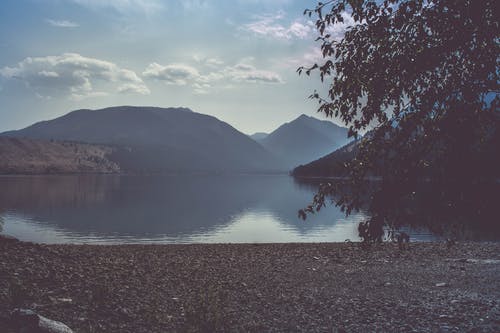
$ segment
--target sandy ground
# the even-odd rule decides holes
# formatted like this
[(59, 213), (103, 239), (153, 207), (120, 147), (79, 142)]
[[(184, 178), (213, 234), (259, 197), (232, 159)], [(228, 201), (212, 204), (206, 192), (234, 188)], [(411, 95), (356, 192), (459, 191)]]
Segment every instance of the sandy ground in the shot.
[(270, 244), (196, 245), (128, 245), (106, 246), (70, 245), (40, 245), (0, 239), (0, 332), (15, 332), (8, 314), (15, 308), (29, 308), (46, 317), (64, 322), (76, 332), (362, 332), (500, 332), (500, 243), (461, 243), (449, 248), (443, 243), (411, 243), (408, 250), (401, 251), (393, 244), (378, 245), (367, 251), (354, 244)]

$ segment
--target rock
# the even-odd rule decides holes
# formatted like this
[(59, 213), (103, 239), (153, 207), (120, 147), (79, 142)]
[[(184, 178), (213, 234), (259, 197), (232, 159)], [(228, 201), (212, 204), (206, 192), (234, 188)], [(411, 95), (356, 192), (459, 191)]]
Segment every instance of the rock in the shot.
[(53, 303), (57, 304), (58, 303), (72, 303), (73, 300), (70, 298), (57, 298), (50, 296), (49, 295), (49, 300)]
[(38, 314), (31, 310), (23, 309), (15, 309), (11, 315), (11, 319), (14, 325), (19, 326), (19, 332), (24, 333), (73, 333), (73, 331), (66, 325), (60, 322), (49, 319)]
[(500, 260), (496, 259), (467, 259), (466, 262), (469, 263), (490, 264), (500, 264)]
[(133, 316), (132, 315), (132, 312), (127, 308), (125, 308), (121, 307), (120, 309), (119, 307), (119, 312), (123, 315), (129, 317)]

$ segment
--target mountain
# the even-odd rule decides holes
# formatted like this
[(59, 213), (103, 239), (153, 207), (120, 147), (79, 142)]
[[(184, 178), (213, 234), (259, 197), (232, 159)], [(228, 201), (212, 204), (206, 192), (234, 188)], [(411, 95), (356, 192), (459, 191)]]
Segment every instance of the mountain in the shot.
[(268, 133), (261, 132), (257, 132), (251, 135), (249, 135), (253, 140), (258, 141), (262, 140), (263, 139), (268, 136)]
[(1, 136), (47, 140), (58, 140), (114, 146), (108, 158), (120, 165), (122, 171), (135, 172), (258, 172), (283, 170), (276, 158), (253, 140), (224, 122), (214, 117), (193, 112), (185, 108), (167, 108), (121, 106), (95, 110), (85, 109), (74, 111), (56, 119), (40, 122), (21, 130), (5, 132)]
[[(445, 173), (447, 179), (453, 179), (452, 175), (457, 179), (464, 179), (474, 177), (485, 179), (499, 179), (500, 161), (498, 154), (498, 148), (500, 144), (500, 131), (496, 130), (494, 122), (489, 131), (483, 132), (484, 136), (467, 141), (462, 139), (462, 144), (453, 146), (451, 145), (445, 149), (440, 145), (436, 145), (436, 149), (428, 151), (423, 158), (428, 161), (433, 161), (418, 171), (419, 177), (435, 177), (442, 178)], [(355, 158), (359, 150), (359, 145), (365, 140), (371, 140), (376, 130), (370, 130), (364, 136), (317, 160), (297, 167), (291, 172), (294, 177), (340, 177), (345, 176), (349, 173), (343, 165)], [(369, 175), (381, 175), (386, 170), (393, 170), (387, 166), (383, 160), (379, 159), (375, 164), (374, 170), (370, 170)], [(496, 116), (496, 124), (500, 124), (500, 117)]]
[(119, 166), (114, 162), (109, 160), (107, 156), (112, 152), (112, 148), (104, 146), (69, 142), (52, 142), (48, 141), (0, 137), (0, 174), (36, 174), (59, 173), (116, 173), (120, 172)]
[(262, 139), (257, 140), (263, 147), (283, 160), (288, 169), (317, 159), (325, 155), (346, 144), (349, 140), (347, 137), (348, 129), (343, 127), (338, 126), (329, 121), (323, 121), (306, 115), (302, 115), (289, 123), (284, 124)]
[(301, 165), (292, 170), (292, 175), (295, 177), (339, 177), (347, 175), (347, 171), (344, 166), (344, 163), (351, 161), (355, 156), (358, 150), (359, 140), (355, 140), (329, 154), (321, 158), (304, 165)]

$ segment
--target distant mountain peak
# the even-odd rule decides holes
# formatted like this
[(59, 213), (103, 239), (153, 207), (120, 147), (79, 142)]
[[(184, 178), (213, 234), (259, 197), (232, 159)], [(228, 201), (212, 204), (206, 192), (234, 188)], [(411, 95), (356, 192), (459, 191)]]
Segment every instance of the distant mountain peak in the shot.
[(347, 128), (339, 126), (328, 120), (321, 120), (305, 114), (301, 114), (300, 116), (293, 120), (284, 124), (262, 139), (258, 140), (267, 150), (284, 160), (288, 167), (292, 168), (301, 164), (307, 163), (325, 155), (342, 146), (348, 142), (347, 133)]
[(257, 132), (251, 135), (248, 136), (250, 137), (256, 141), (259, 141), (265, 139), (268, 135), (268, 133), (262, 132)]
[(301, 114), (298, 118), (295, 119), (298, 120), (302, 120), (317, 119), (311, 116), (309, 116), (305, 114)]

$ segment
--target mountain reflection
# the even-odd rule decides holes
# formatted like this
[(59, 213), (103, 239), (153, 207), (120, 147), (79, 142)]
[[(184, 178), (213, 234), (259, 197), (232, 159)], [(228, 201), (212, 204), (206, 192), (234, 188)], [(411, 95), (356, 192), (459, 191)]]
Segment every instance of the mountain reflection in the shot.
[[(349, 222), (342, 213), (333, 207), (314, 218), (302, 221), (297, 218), (297, 210), (310, 201), (314, 188), (297, 184), (288, 176), (237, 175), (150, 176), (83, 175), (73, 176), (50, 176), (0, 177), (0, 207), (7, 225), (27, 221), (42, 229), (49, 228), (78, 237), (116, 238), (125, 237), (133, 239), (165, 237), (191, 239), (205, 239), (211, 234), (211, 241), (233, 242), (248, 238), (240, 236), (245, 228), (260, 228), (252, 241), (293, 241), (298, 239), (287, 239), (282, 235), (273, 240), (273, 233), (277, 234), (276, 228), (292, 232), (302, 237), (315, 230), (319, 231), (333, 227), (340, 221), (349, 223), (349, 238), (355, 234), (356, 223)], [(30, 241), (39, 241), (33, 231)], [(233, 240), (228, 234), (240, 235)], [(353, 216), (353, 221), (357, 221), (360, 216)], [(223, 233), (224, 237), (218, 238), (217, 233)]]

